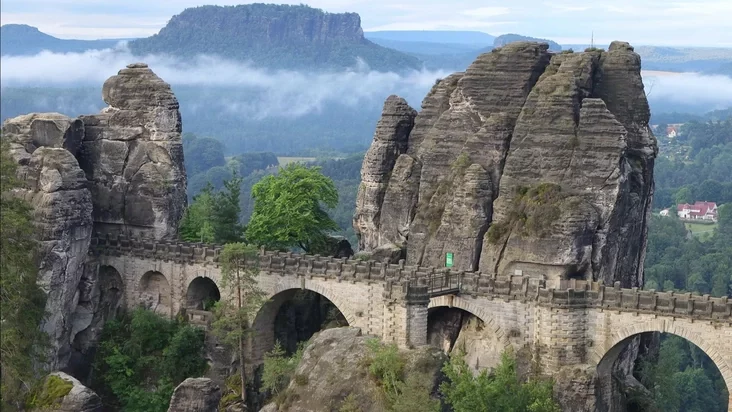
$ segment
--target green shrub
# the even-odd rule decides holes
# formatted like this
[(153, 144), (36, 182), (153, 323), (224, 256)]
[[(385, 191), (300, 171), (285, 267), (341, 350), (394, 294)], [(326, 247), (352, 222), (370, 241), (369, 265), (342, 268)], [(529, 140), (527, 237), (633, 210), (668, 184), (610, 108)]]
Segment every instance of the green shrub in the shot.
[[(266, 353), (264, 359), (262, 379), (262, 389), (269, 391), (278, 396), (283, 390), (287, 388), (302, 357), (302, 353), (304, 349), (303, 343), (293, 355), (288, 357), (278, 341), (270, 352)], [(307, 376), (303, 375), (299, 375), (299, 384), (304, 381), (307, 385)]]
[(370, 374), (378, 381), (386, 394), (388, 399), (397, 395), (398, 391), (398, 382), (401, 382), (405, 361), (399, 352), (396, 344), (384, 345), (376, 339), (367, 340), (367, 347), (369, 351), (368, 361)]
[(517, 187), (510, 211), (505, 220), (494, 222), (489, 229), (486, 235), (487, 240), (494, 245), (514, 230), (524, 236), (531, 236), (542, 237), (547, 235), (552, 224), (558, 220), (561, 215), (562, 203), (567, 197), (562, 191), (559, 185), (552, 183), (542, 183), (529, 187)]
[(309, 383), (309, 379), (307, 375), (301, 374), (295, 374), (294, 379), (295, 383), (299, 386), (305, 386)]
[(484, 369), (476, 377), (472, 372), (461, 354), (457, 353), (452, 356), (450, 360), (443, 368), (447, 380), (441, 384), (440, 391), (443, 395), (445, 402), (451, 406), (454, 412), (561, 412), (560, 406), (552, 399), (552, 382), (548, 380), (530, 380), (524, 383), (518, 378), (516, 370), (516, 360), (510, 352), (503, 352), (500, 365), (490, 374)]
[(176, 320), (170, 320), (143, 309), (137, 309), (131, 313), (110, 321), (105, 324), (97, 353), (93, 363), (94, 377), (91, 386), (102, 398), (107, 409), (121, 409), (131, 412), (166, 412), (174, 388), (187, 377), (200, 376), (205, 372), (207, 365), (204, 355), (204, 334), (202, 330)]
[(338, 411), (341, 412), (363, 412), (359, 405), (356, 396), (352, 393), (345, 397)]
[(436, 412), (440, 411), (440, 402), (431, 398), (432, 381), (427, 373), (411, 373), (405, 380), (404, 376), (406, 361), (395, 344), (385, 345), (375, 339), (367, 341), (367, 346), (369, 353), (367, 359), (368, 368), (371, 375), (379, 384), (390, 412), (411, 412), (415, 411)]

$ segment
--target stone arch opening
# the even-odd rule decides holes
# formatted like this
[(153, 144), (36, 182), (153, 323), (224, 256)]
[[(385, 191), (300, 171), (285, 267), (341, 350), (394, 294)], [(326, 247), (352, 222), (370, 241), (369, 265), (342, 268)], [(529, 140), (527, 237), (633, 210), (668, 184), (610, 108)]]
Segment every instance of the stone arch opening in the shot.
[(222, 298), (220, 292), (216, 284), (212, 279), (205, 277), (196, 277), (189, 285), (186, 294), (186, 308), (189, 309), (203, 310), (210, 311), (212, 308), (214, 303), (219, 301)]
[(427, 339), (429, 344), (440, 348), (447, 353), (458, 350), (464, 353), (466, 362), (474, 371), (494, 367), (500, 363), (501, 355), (511, 344), (508, 336), (482, 308), (457, 296), (441, 296), (430, 300), (428, 314)]
[(261, 363), (264, 355), (274, 347), (278, 340), (287, 354), (295, 352), (299, 343), (307, 340), (318, 331), (329, 328), (347, 326), (351, 323), (348, 319), (348, 313), (344, 305), (334, 303), (329, 297), (322, 293), (307, 289), (287, 289), (274, 294), (262, 307), (258, 312), (252, 324), (254, 332), (252, 339), (252, 360), (256, 363)]
[(172, 309), (171, 287), (166, 277), (161, 273), (157, 271), (148, 271), (142, 277), (139, 284), (140, 295), (139, 300), (140, 305), (159, 314), (170, 316)]
[(121, 274), (114, 267), (106, 265), (102, 265), (99, 269), (100, 288), (99, 311), (105, 322), (110, 319), (114, 318), (118, 315), (124, 300), (124, 283)]
[[(732, 409), (732, 398), (730, 398), (730, 375), (726, 362), (715, 355), (716, 351), (708, 352), (710, 346), (696, 335), (678, 334), (665, 331), (649, 331), (631, 334), (621, 333), (616, 341), (598, 362), (596, 370), (595, 398), (596, 410), (600, 412), (613, 411), (620, 407), (630, 412), (639, 412), (659, 407), (663, 410), (703, 410), (711, 412), (724, 412)], [(654, 388), (653, 392), (647, 388)]]

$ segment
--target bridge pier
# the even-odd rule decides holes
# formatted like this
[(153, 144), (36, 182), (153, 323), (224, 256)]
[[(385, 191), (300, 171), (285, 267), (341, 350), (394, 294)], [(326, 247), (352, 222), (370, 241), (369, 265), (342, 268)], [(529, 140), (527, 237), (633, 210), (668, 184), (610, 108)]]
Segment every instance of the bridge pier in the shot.
[(407, 283), (400, 285), (391, 285), (384, 290), (384, 315), (385, 322), (382, 337), (383, 342), (395, 343), (401, 348), (412, 348), (426, 345), (427, 341), (429, 293), (426, 286), (418, 286)]

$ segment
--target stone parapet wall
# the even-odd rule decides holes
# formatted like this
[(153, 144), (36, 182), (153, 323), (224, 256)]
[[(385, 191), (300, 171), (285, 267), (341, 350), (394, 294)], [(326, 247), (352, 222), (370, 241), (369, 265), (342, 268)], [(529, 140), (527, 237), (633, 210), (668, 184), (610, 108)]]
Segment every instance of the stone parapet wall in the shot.
[[(732, 321), (732, 301), (727, 297), (718, 298), (687, 293), (646, 291), (635, 288), (630, 289), (620, 288), (618, 283), (611, 287), (595, 282), (580, 280), (568, 280), (550, 281), (534, 276), (517, 275), (503, 276), (473, 272), (451, 272), (462, 279), (460, 293), (464, 295), (492, 296), (523, 301), (535, 301), (539, 304), (561, 307), (593, 307), (642, 313), (652, 313), (709, 320)], [(402, 260), (399, 264), (284, 252), (261, 251), (259, 266), (261, 271), (286, 276), (323, 277), (353, 282), (386, 282), (385, 293), (392, 294), (391, 289), (401, 290), (402, 299), (406, 296), (408, 285), (423, 285), (430, 275), (450, 273), (450, 269), (407, 265)], [(201, 243), (163, 242), (131, 238), (121, 235), (96, 236), (91, 243), (91, 253), (117, 256), (126, 255), (158, 260), (194, 264), (217, 264), (222, 246)]]

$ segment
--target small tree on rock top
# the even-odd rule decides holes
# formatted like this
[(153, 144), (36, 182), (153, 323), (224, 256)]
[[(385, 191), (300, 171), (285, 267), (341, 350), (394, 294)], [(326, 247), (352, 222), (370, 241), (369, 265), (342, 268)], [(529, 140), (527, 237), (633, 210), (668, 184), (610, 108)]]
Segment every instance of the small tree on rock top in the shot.
[(322, 207), (334, 208), (338, 203), (338, 193), (332, 180), (321, 173), (319, 167), (308, 167), (298, 164), (290, 164), (280, 170), (278, 174), (266, 176), (252, 188), (252, 196), (255, 201), (254, 209), (246, 233), (247, 242), (263, 246), (269, 249), (285, 249), (298, 246), (308, 253), (317, 253), (326, 243), (327, 233), (339, 228)]

